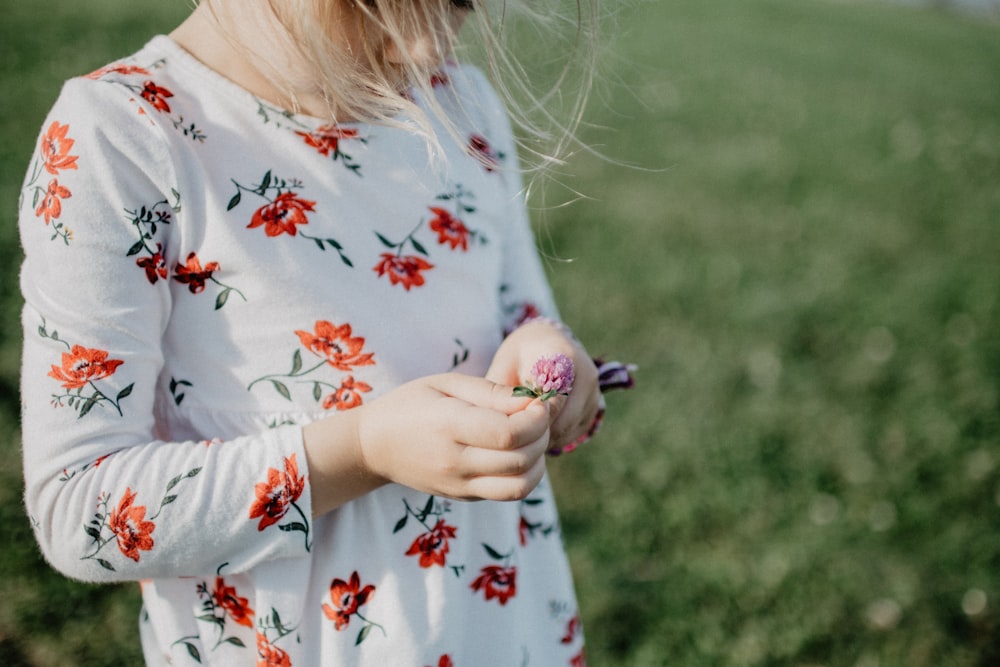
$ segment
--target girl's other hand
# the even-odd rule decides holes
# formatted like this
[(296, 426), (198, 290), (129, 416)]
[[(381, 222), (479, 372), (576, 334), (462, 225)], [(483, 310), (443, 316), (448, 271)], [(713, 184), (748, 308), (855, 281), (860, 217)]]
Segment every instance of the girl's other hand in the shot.
[(508, 336), (497, 351), (485, 378), (501, 385), (520, 385), (531, 376), (532, 367), (540, 357), (561, 353), (573, 360), (575, 375), (573, 387), (568, 396), (557, 395), (545, 403), (549, 404), (550, 433), (550, 448), (559, 448), (574, 442), (588, 432), (599, 412), (601, 400), (597, 369), (593, 361), (581, 344), (559, 327), (544, 320), (535, 320), (522, 325)]

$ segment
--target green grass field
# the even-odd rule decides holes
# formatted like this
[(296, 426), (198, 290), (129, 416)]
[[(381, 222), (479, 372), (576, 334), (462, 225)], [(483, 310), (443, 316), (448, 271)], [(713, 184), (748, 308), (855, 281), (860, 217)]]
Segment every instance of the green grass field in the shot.
[[(641, 164), (645, 171), (581, 155), (559, 176), (591, 199), (541, 215), (540, 235), (564, 316), (593, 351), (639, 363), (638, 389), (611, 397), (610, 418), (598, 440), (549, 466), (560, 494), (565, 541), (575, 566), (592, 666), (989, 667), (1000, 665), (1000, 25), (950, 14), (851, 0), (656, 0), (622, 4), (615, 46), (583, 137), (618, 161)], [(138, 665), (137, 587), (89, 587), (64, 580), (40, 560), (21, 506), (17, 382), (19, 344), (15, 202), (40, 124), (63, 78), (98, 67), (180, 21), (186, 2), (52, 0), (45, 3), (9, 3), (0, 31), (0, 281), (0, 546), (0, 665)]]

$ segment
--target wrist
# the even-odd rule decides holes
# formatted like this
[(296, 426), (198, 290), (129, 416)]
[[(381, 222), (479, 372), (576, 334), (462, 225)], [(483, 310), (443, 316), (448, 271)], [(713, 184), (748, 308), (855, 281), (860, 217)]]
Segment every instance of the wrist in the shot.
[(302, 427), (303, 446), (308, 464), (314, 516), (321, 515), (370, 492), (385, 484), (387, 480), (373, 470), (365, 456), (361, 441), (361, 422), (364, 406), (336, 413)]

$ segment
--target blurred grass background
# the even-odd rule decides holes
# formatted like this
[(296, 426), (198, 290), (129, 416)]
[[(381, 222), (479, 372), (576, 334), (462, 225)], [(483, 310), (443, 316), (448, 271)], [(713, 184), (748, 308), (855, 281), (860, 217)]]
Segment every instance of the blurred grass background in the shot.
[[(581, 452), (551, 462), (561, 501), (565, 539), (575, 568), (592, 666), (989, 667), (1000, 665), (1000, 24), (939, 11), (849, 0), (655, 0), (628, 4), (620, 11), (616, 56), (583, 137), (616, 158), (660, 169), (640, 172), (583, 155), (569, 163), (572, 185), (593, 199), (547, 212), (540, 232), (551, 261), (553, 283), (566, 318), (594, 351), (640, 364), (636, 391), (610, 397), (611, 416), (601, 436)], [(185, 1), (8, 2), (0, 37), (0, 304), (0, 665), (139, 665), (137, 586), (93, 587), (67, 581), (49, 569), (39, 557), (21, 505), (17, 383), (20, 337), (15, 203), (41, 122), (64, 78), (92, 70), (177, 24), (188, 10)]]

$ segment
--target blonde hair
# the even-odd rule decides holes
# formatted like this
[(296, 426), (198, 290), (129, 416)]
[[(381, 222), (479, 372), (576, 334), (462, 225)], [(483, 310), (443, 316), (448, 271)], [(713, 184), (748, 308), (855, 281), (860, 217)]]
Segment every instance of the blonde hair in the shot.
[[(426, 139), (431, 150), (440, 146), (427, 114), (400, 90), (400, 81), (418, 91), (432, 113), (455, 139), (461, 140), (456, 124), (436, 103), (436, 96), (429, 93), (441, 64), (434, 58), (419, 61), (410, 53), (411, 39), (418, 34), (434, 54), (447, 57), (458, 52), (469, 56), (484, 70), (500, 96), (514, 125), (528, 169), (559, 163), (575, 144), (577, 132), (596, 72), (598, 25), (597, 0), (266, 0), (292, 48), (312, 67), (334, 123), (336, 112), (353, 120), (389, 125), (403, 125)], [(331, 36), (346, 28), (362, 36), (365, 54), (352, 53), (334, 44)], [(455, 12), (470, 8), (467, 32), (474, 30), (476, 37), (463, 45), (455, 28)], [(372, 46), (374, 36), (382, 44), (393, 44), (400, 61), (388, 64)], [(538, 83), (539, 70), (547, 72), (549, 81)], [(535, 33), (523, 38), (518, 29), (527, 27)], [(276, 84), (281, 86), (281, 72), (272, 72)]]

